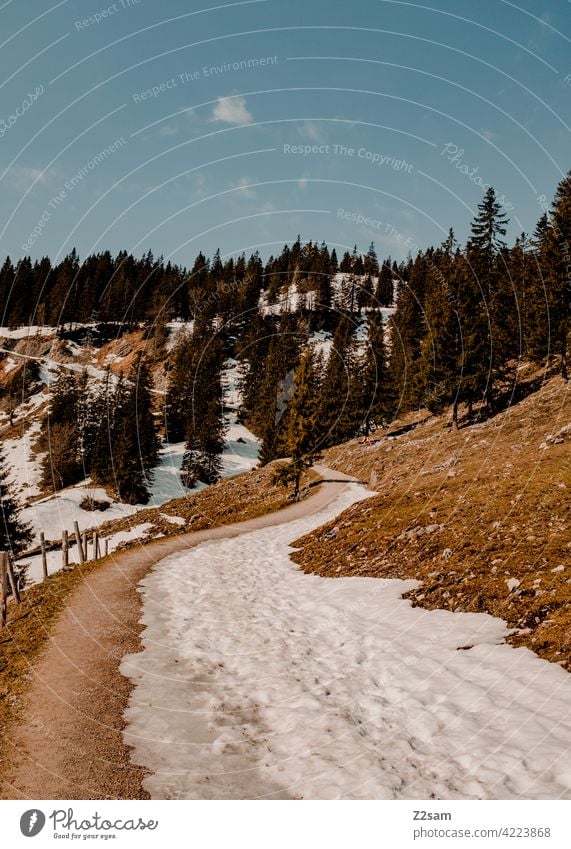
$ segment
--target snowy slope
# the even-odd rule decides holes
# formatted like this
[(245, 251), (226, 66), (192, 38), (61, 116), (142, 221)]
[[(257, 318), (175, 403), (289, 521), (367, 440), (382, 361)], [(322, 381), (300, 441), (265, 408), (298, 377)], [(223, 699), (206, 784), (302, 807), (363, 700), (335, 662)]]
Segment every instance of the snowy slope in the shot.
[[(73, 524), (76, 520), (81, 531), (98, 526), (108, 521), (131, 515), (143, 506), (130, 505), (112, 501), (103, 488), (90, 486), (85, 484), (63, 490), (55, 495), (35, 502), (21, 511), (21, 516), (24, 521), (32, 526), (34, 534), (34, 543), (38, 542), (41, 530), (45, 533), (46, 539), (53, 540), (60, 538), (62, 529), (73, 530)], [(98, 500), (111, 502), (111, 506), (106, 511), (86, 511), (80, 507), (80, 503), (87, 497), (92, 497)]]
[[(141, 523), (125, 531), (118, 532), (106, 538), (107, 542), (107, 549), (109, 553), (115, 551), (123, 543), (138, 540), (142, 541), (150, 530), (154, 527), (152, 523)], [(34, 555), (21, 561), (27, 565), (26, 576), (26, 586), (43, 581), (43, 569), (41, 555)], [(62, 569), (62, 555), (61, 550), (46, 551), (46, 560), (48, 576)], [(69, 550), (69, 565), (75, 565), (79, 563), (78, 550), (72, 538)], [(94, 557), (92, 537), (87, 540), (88, 550), (88, 560)], [(100, 542), (100, 553), (103, 554), (105, 550), (103, 542)]]
[[(161, 449), (159, 465), (154, 469), (149, 502), (145, 505), (126, 505), (113, 500), (103, 488), (90, 486), (89, 480), (24, 507), (21, 518), (33, 528), (33, 544), (38, 544), (40, 532), (44, 532), (47, 540), (60, 539), (63, 528), (72, 531), (76, 520), (81, 531), (99, 526), (111, 520), (129, 516), (149, 507), (158, 507), (170, 500), (200, 491), (207, 485), (199, 483), (192, 491), (185, 488), (181, 482), (180, 471), (185, 447), (185, 443), (171, 443)], [(239, 367), (237, 362), (229, 360), (223, 375), (223, 385), (227, 424), (225, 448), (222, 457), (222, 477), (229, 477), (250, 470), (257, 465), (260, 444), (256, 437), (242, 425), (237, 423), (236, 411), (242, 403), (238, 387)], [(40, 478), (40, 458), (31, 458), (30, 447), (40, 429), (40, 421), (35, 421), (27, 432), (25, 438), (5, 441), (12, 479), (16, 481), (23, 497), (36, 495), (39, 491), (37, 484)], [(42, 579), (41, 561), (39, 557), (25, 557), (23, 562), (30, 564), (27, 574), (28, 582), (34, 582)], [(111, 503), (106, 511), (86, 511), (79, 506), (87, 496)], [(49, 574), (61, 568), (61, 552), (48, 553)], [(110, 551), (123, 540), (113, 537), (110, 541)]]
[(288, 559), (289, 543), (328, 520), (366, 494), (361, 487), (353, 486), (319, 514), (292, 523), (206, 544), (163, 560), (143, 582), (144, 614), (143, 653), (125, 657), (122, 671), (136, 683), (127, 712), (126, 742), (135, 747), (135, 760), (153, 771), (145, 783), (153, 798), (250, 798), (261, 796), (327, 799), (394, 798), (571, 798), (570, 726), (571, 678), (559, 667), (540, 660), (529, 651), (500, 644), (507, 632), (504, 623), (487, 615), (415, 610), (401, 596), (414, 582), (352, 578), (333, 580), (302, 574)]
[(41, 460), (43, 455), (32, 456), (32, 448), (41, 429), (41, 423), (37, 420), (26, 430), (23, 436), (19, 438), (2, 440), (3, 449), (9, 465), (9, 479), (14, 485), (19, 496), (25, 498), (36, 496), (40, 493), (39, 483), (41, 476)]
[[(162, 448), (160, 464), (154, 471), (150, 501), (145, 505), (128, 505), (112, 500), (103, 488), (91, 486), (87, 483), (66, 489), (53, 496), (35, 502), (21, 511), (21, 518), (33, 527), (33, 544), (38, 544), (40, 531), (44, 532), (47, 540), (60, 539), (62, 529), (73, 530), (73, 523), (77, 520), (80, 531), (97, 527), (111, 520), (129, 516), (149, 507), (158, 507), (172, 499), (200, 491), (206, 484), (197, 484), (194, 490), (188, 490), (181, 484), (180, 471), (185, 443), (175, 443)], [(222, 458), (222, 477), (229, 477), (251, 469), (258, 463), (259, 442), (245, 427), (235, 422), (235, 414), (229, 416), (232, 422), (227, 431), (225, 448)], [(41, 560), (39, 556), (24, 557), (21, 562), (28, 564), (27, 581), (32, 584), (42, 579)], [(148, 525), (140, 525), (123, 535), (117, 534), (109, 538), (109, 550), (113, 551), (121, 541), (138, 539), (138, 529), (142, 538), (148, 529)], [(87, 496), (112, 503), (106, 511), (85, 511), (79, 505)], [(48, 552), (48, 574), (61, 570), (61, 551)], [(70, 549), (70, 562), (76, 562), (74, 549)], [(24, 477), (18, 480), (24, 480), (27, 467), (23, 461)]]

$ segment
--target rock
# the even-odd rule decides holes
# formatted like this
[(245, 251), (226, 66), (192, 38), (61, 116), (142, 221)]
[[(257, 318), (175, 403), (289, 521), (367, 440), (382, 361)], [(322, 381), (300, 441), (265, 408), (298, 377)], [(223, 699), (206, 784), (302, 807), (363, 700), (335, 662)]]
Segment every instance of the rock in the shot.
[(514, 592), (520, 585), (521, 582), (517, 579), (513, 578), (511, 578), (506, 581), (506, 584), (510, 593)]
[(452, 467), (456, 465), (459, 461), (458, 457), (452, 456), (443, 462), (433, 467), (433, 472), (443, 471)]
[(445, 560), (449, 559), (453, 553), (452, 549), (448, 548), (446, 548), (442, 553), (441, 558)]

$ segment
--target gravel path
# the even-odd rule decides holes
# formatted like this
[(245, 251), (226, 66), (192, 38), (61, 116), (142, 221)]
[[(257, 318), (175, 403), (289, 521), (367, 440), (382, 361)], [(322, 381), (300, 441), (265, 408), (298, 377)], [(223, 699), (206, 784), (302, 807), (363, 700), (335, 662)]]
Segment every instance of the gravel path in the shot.
[(108, 563), (87, 577), (70, 598), (55, 626), (47, 648), (33, 670), (33, 678), (22, 718), (4, 744), (11, 747), (8, 765), (0, 779), (0, 799), (135, 799), (148, 797), (141, 786), (147, 772), (130, 762), (130, 749), (123, 741), (123, 715), (132, 685), (118, 670), (122, 657), (140, 650), (141, 599), (136, 586), (152, 567), (166, 556), (209, 540), (236, 536), (246, 532), (289, 522), (319, 511), (343, 490), (346, 482), (354, 479), (324, 467), (316, 466), (325, 483), (310, 498), (276, 513), (245, 522), (205, 531), (177, 536), (111, 555)]

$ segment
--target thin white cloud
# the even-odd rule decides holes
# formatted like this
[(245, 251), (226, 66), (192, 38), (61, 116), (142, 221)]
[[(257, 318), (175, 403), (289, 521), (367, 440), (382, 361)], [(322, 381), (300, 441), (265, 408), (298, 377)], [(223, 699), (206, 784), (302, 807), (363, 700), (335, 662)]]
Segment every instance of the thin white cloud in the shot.
[(241, 96), (235, 97), (220, 97), (215, 106), (213, 112), (212, 120), (216, 122), (244, 125), (249, 123), (253, 120), (251, 114), (247, 108), (245, 98)]
[(207, 181), (205, 175), (200, 172), (187, 175), (192, 187), (193, 199), (202, 199), (209, 196), (210, 192), (207, 186)]
[(250, 186), (252, 181), (250, 178), (243, 176), (236, 182), (235, 186), (241, 190), (241, 194), (245, 197), (253, 199), (257, 197), (256, 193)]
[(310, 139), (315, 142), (323, 142), (324, 139), (323, 128), (322, 124), (312, 121), (304, 121), (299, 127), (299, 133), (302, 137)]
[(45, 170), (29, 166), (17, 165), (9, 169), (9, 179), (18, 188), (27, 188), (36, 181), (42, 185), (48, 184), (54, 177), (57, 173), (56, 169), (49, 169)]
[(166, 137), (175, 135), (179, 132), (177, 128), (169, 125), (164, 125), (159, 131), (161, 136)]

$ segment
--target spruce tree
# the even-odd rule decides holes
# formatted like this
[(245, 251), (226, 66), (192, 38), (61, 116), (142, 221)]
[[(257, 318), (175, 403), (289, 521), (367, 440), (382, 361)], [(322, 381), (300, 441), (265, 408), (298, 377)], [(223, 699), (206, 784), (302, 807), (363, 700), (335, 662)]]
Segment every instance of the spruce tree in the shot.
[(129, 374), (129, 380), (131, 387), (131, 394), (130, 399), (137, 436), (139, 457), (144, 474), (149, 477), (152, 470), (157, 464), (159, 457), (160, 442), (153, 412), (152, 387), (152, 377), (148, 361), (141, 355), (137, 355)]
[(391, 307), (394, 299), (393, 286), (393, 272), (391, 268), (390, 258), (383, 262), (379, 272), (375, 295), (376, 305), (382, 307)]
[(496, 402), (496, 392), (499, 384), (506, 384), (511, 376), (506, 369), (511, 352), (509, 330), (503, 323), (507, 317), (509, 298), (506, 288), (509, 282), (505, 273), (501, 256), (506, 247), (504, 239), (508, 222), (496, 197), (494, 189), (490, 186), (478, 208), (478, 212), (472, 223), (472, 232), (467, 248), (467, 257), (473, 281), (467, 284), (466, 291), (473, 286), (470, 301), (473, 308), (472, 325), (468, 332), (471, 341), (470, 348), (473, 387), (476, 392), (482, 391), (482, 399), (487, 408), (493, 408)]
[(192, 488), (197, 481), (210, 484), (216, 482), (221, 476), (225, 429), (222, 405), (222, 371), (224, 360), (224, 344), (211, 323), (203, 325), (197, 323), (194, 328), (190, 349), (191, 383), (186, 416), (185, 438), (186, 444), (181, 470), (181, 477), (187, 487)]
[(90, 474), (94, 482), (104, 485), (112, 483), (113, 479), (112, 446), (113, 442), (115, 403), (115, 391), (110, 367), (108, 366), (104, 380), (98, 391), (94, 393), (93, 402), (93, 409), (98, 412), (90, 460)]
[(428, 272), (424, 306), (427, 331), (422, 341), (417, 373), (418, 389), (422, 404), (435, 414), (441, 413), (447, 405), (453, 404), (452, 423), (458, 427), (458, 393), (463, 351), (458, 310), (459, 271), (462, 261), (459, 249), (454, 250), (455, 240), (451, 230), (449, 237), (439, 250), (434, 253), (433, 260)]
[(289, 459), (287, 463), (280, 465), (276, 471), (275, 480), (285, 485), (293, 483), (294, 489), (293, 496), (295, 500), (299, 499), (301, 478), (304, 471), (320, 458), (319, 433), (317, 426), (319, 387), (319, 365), (315, 352), (309, 347), (302, 355), (293, 377), (294, 393), (288, 405), (288, 422), (284, 442), (284, 447)]
[(569, 326), (571, 307), (571, 171), (558, 185), (551, 214), (554, 234), (559, 251), (555, 272), (551, 271), (548, 296), (551, 309), (550, 313), (556, 350), (561, 362), (561, 374), (564, 380), (568, 381), (568, 349)]
[(193, 373), (193, 343), (191, 334), (181, 333), (178, 338), (176, 345), (172, 353), (165, 402), (165, 431), (168, 442), (175, 443), (185, 440), (188, 416), (189, 400), (191, 396)]
[(371, 312), (368, 316), (368, 332), (362, 371), (361, 391), (362, 429), (367, 437), (373, 427), (381, 425), (390, 415), (392, 407), (392, 399), (388, 373), (386, 348), (384, 338), (384, 326), (382, 317), (379, 312)]
[(261, 440), (260, 461), (263, 465), (282, 455), (283, 449), (283, 436), (286, 420), (278, 407), (278, 401), (283, 392), (283, 385), (289, 373), (293, 371), (299, 359), (302, 335), (298, 330), (297, 321), (294, 315), (285, 313), (281, 318), (275, 333), (271, 338), (267, 356), (265, 360), (256, 406), (252, 413), (250, 423), (254, 432)]
[(419, 254), (406, 272), (408, 277), (399, 288), (395, 312), (390, 321), (391, 347), (389, 361), (395, 404), (406, 411), (414, 408), (419, 402), (418, 365), (422, 341), (426, 330), (424, 311), (424, 304), (429, 264), (425, 255)]
[(360, 378), (355, 339), (356, 324), (352, 317), (346, 314), (342, 314), (335, 332), (332, 346), (326, 366), (320, 396), (318, 423), (324, 446), (336, 445), (354, 436), (359, 428), (361, 415)]
[(532, 238), (532, 252), (528, 270), (527, 305), (528, 323), (526, 329), (526, 351), (531, 359), (538, 362), (546, 360), (554, 355), (551, 333), (551, 328), (549, 294), (552, 290), (557, 274), (557, 244), (547, 214), (544, 214), (538, 222)]
[(77, 380), (74, 373), (61, 366), (50, 388), (50, 401), (47, 415), (42, 426), (41, 444), (45, 451), (41, 464), (42, 473), (41, 486), (57, 491), (77, 483), (85, 476), (80, 451), (80, 438), (78, 421), (79, 399)]
[(137, 416), (137, 386), (131, 378), (128, 382), (121, 373), (112, 397), (114, 406), (111, 424), (111, 450), (112, 480), (105, 483), (111, 484), (118, 500), (129, 504), (146, 503), (149, 499), (149, 477), (140, 453)]
[(14, 557), (23, 551), (32, 538), (31, 528), (21, 520), (19, 513), (20, 509), (14, 486), (9, 479), (9, 472), (4, 452), (4, 446), (0, 444), (0, 508), (1, 512), (0, 533), (0, 550), (8, 552)]

